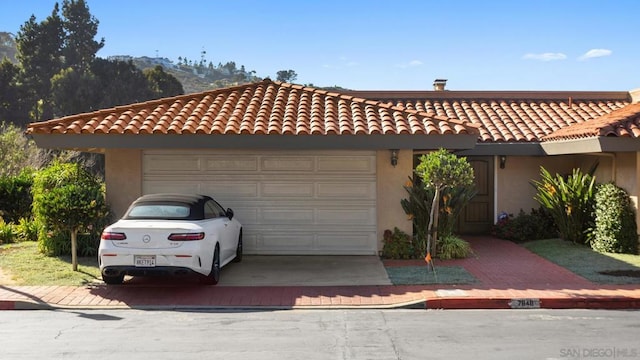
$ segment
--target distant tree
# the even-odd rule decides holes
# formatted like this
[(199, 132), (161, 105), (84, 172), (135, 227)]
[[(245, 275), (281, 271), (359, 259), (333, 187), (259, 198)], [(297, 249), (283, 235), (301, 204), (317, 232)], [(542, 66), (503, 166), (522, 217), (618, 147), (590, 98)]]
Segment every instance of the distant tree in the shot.
[(25, 126), (29, 121), (29, 115), (28, 106), (25, 101), (26, 97), (25, 90), (19, 83), (20, 68), (11, 62), (5, 57), (0, 63), (0, 122), (12, 123), (18, 126)]
[(154, 98), (161, 98), (184, 94), (184, 90), (182, 85), (179, 80), (172, 75), (164, 71), (163, 67), (159, 64), (155, 68), (143, 70), (147, 79), (149, 87), (153, 94)]
[(277, 72), (277, 76), (276, 80), (278, 81), (291, 83), (297, 79), (297, 73), (293, 70), (281, 70)]
[(68, 67), (57, 74), (51, 79), (52, 87), (52, 98), (55, 116), (63, 116), (96, 110), (100, 100), (100, 90), (101, 86), (96, 79), (93, 73), (72, 67)]
[(21, 75), (21, 81), (27, 90), (27, 99), (31, 105), (32, 118), (37, 121), (51, 118), (53, 114), (51, 101), (51, 78), (62, 69), (62, 57), (63, 33), (62, 20), (59, 15), (59, 10), (57, 2), (52, 13), (42, 22), (38, 23), (33, 15), (25, 24), (21, 26), (16, 39), (18, 51), (18, 59), (22, 68)]
[(88, 69), (95, 58), (96, 54), (104, 45), (104, 38), (99, 41), (93, 40), (97, 34), (99, 21), (89, 13), (89, 9), (84, 0), (64, 0), (62, 5), (63, 25), (65, 33), (63, 49), (63, 53), (66, 66), (75, 68)]
[(143, 72), (136, 67), (132, 61), (125, 62), (121, 61), (111, 61), (99, 58), (96, 58), (91, 69), (97, 80), (100, 85), (98, 92), (98, 97), (99, 101), (94, 108), (98, 109), (145, 101), (153, 98), (154, 94), (149, 88), (147, 79)]
[(17, 46), (13, 34), (6, 32), (0, 32), (0, 62), (3, 58), (7, 57), (10, 62), (16, 62), (17, 60), (16, 56), (17, 52)]

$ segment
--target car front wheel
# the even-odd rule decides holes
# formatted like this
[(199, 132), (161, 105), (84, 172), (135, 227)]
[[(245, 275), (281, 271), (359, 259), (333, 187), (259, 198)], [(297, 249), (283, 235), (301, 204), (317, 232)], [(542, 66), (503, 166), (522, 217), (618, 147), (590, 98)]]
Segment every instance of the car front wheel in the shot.
[(220, 246), (216, 245), (214, 252), (212, 265), (210, 273), (202, 279), (202, 283), (208, 285), (215, 285), (219, 282), (220, 274), (220, 254), (219, 247)]

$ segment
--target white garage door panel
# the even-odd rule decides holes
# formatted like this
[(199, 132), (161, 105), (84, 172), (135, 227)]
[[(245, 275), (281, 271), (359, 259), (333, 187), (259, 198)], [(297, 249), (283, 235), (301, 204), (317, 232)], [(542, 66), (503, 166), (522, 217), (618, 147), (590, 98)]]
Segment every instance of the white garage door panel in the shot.
[(144, 194), (159, 193), (201, 193), (200, 187), (198, 183), (196, 183), (185, 181), (158, 182), (153, 182), (147, 181), (143, 187)]
[(227, 157), (206, 157), (205, 160), (205, 170), (211, 170), (215, 171), (220, 170), (228, 171), (249, 172), (253, 171), (254, 172), (258, 170), (258, 162), (256, 158), (244, 157), (234, 157), (232, 160)]
[(312, 171), (314, 168), (314, 157), (298, 157), (268, 156), (261, 159), (262, 171), (292, 171), (299, 172)]
[(317, 224), (355, 226), (355, 224), (364, 225), (375, 225), (376, 214), (373, 209), (339, 209), (321, 209), (317, 210)]
[(143, 163), (144, 175), (143, 193), (170, 192), (208, 194), (217, 199), (223, 206), (233, 208), (236, 216), (243, 223), (245, 250), (247, 254), (364, 254), (368, 255), (377, 254), (376, 213), (375, 152), (302, 151), (289, 155), (285, 152), (273, 151), (259, 154), (243, 151), (183, 151), (155, 150), (145, 152)]
[(201, 167), (200, 159), (191, 157), (179, 156), (145, 156), (144, 169), (145, 174), (150, 173), (174, 173), (183, 174), (186, 172), (199, 172)]
[(314, 193), (314, 183), (282, 183), (266, 182), (262, 183), (261, 190), (261, 195), (265, 197), (302, 197), (306, 199), (313, 197)]

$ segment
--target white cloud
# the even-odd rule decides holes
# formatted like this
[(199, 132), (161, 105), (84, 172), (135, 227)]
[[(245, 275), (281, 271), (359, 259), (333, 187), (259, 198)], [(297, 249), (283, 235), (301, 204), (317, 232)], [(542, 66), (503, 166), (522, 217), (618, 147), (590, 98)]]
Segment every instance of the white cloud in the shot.
[(361, 65), (358, 62), (351, 60), (344, 56), (340, 56), (338, 59), (337, 63), (329, 64), (323, 64), (322, 67), (328, 69), (342, 69), (346, 67), (355, 67)]
[(612, 51), (607, 49), (591, 49), (581, 56), (580, 55), (579, 60), (583, 61), (586, 60), (593, 58), (604, 57), (612, 55)]
[(395, 66), (399, 68), (404, 68), (415, 67), (423, 65), (423, 62), (419, 60), (412, 60), (411, 62), (398, 64)]
[(565, 54), (561, 53), (554, 53), (549, 52), (545, 53), (541, 53), (537, 54), (532, 53), (528, 53), (523, 56), (523, 59), (530, 60), (549, 61), (564, 60), (568, 57)]

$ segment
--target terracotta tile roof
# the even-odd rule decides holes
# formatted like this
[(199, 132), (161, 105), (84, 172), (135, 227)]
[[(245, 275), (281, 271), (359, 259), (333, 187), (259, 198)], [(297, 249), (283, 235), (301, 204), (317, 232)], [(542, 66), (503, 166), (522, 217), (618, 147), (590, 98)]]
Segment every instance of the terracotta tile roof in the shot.
[(640, 138), (640, 103), (634, 103), (605, 115), (601, 116), (596, 119), (574, 124), (556, 131), (549, 135), (544, 137), (545, 141), (576, 139), (594, 137), (621, 137)]
[(232, 134), (319, 135), (422, 134), (432, 135), (453, 134), (478, 134), (477, 126), (450, 117), (445, 114), (437, 114), (399, 107), (380, 102), (303, 86), (267, 80), (256, 83), (151, 101), (65, 117), (44, 122), (29, 124), (27, 134)]
[(354, 91), (349, 94), (376, 99), (398, 107), (466, 121), (479, 125), (479, 142), (539, 142), (546, 136), (569, 126), (593, 120), (629, 105), (630, 101), (629, 94), (622, 92), (599, 93), (587, 92), (496, 92), (462, 91), (393, 92), (389, 91)]

